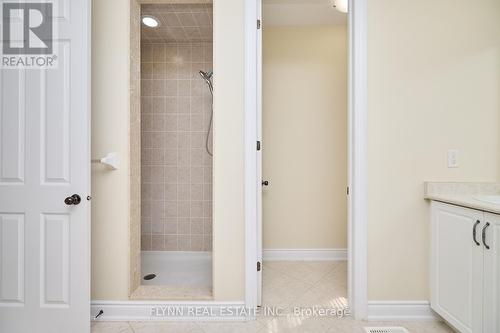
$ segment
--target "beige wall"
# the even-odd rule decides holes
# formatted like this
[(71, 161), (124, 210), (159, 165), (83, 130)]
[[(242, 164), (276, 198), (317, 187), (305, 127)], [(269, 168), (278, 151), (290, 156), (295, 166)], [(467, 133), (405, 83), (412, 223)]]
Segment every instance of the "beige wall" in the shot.
[(214, 137), (213, 182), (213, 217), (214, 221), (213, 276), (214, 297), (218, 300), (244, 300), (244, 294), (244, 178), (244, 0), (215, 0), (214, 5), (214, 81), (215, 88), (214, 105)]
[(129, 261), (129, 140), (129, 0), (93, 0), (92, 25), (92, 158), (102, 157), (109, 152), (118, 152), (121, 166), (115, 172), (98, 165), (92, 166), (92, 299), (116, 300), (128, 298)]
[[(368, 205), (369, 300), (426, 300), (429, 296), (428, 274), (429, 224), (429, 205), (422, 199), (423, 181), (498, 181), (500, 177), (500, 2), (496, 0), (482, 0), (472, 3), (465, 0), (420, 1), (379, 0), (368, 2), (368, 72), (369, 182)], [(446, 153), (449, 148), (459, 149), (461, 166), (457, 169), (447, 169)]]
[(347, 218), (346, 214), (347, 156), (347, 32), (346, 26), (295, 27), (264, 27), (263, 36), (263, 178), (270, 181), (270, 186), (263, 189), (263, 249), (292, 249), (346, 248)]

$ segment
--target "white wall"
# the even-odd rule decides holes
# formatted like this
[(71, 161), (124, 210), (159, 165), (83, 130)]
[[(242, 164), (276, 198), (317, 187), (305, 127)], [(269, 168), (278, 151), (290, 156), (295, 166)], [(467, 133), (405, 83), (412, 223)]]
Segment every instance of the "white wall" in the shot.
[(347, 224), (346, 194), (347, 178), (347, 29), (344, 25), (327, 26), (277, 27), (264, 26), (263, 33), (263, 178), (270, 181), (270, 187), (263, 187), (263, 249), (303, 249), (346, 248)]
[[(368, 227), (369, 300), (427, 300), (429, 296), (428, 274), (429, 224), (429, 205), (422, 199), (423, 181), (499, 181), (500, 171), (500, 2), (496, 0), (481, 0), (472, 2), (464, 0), (419, 1), (399, 0), (368, 1), (368, 143), (369, 160)], [(447, 149), (459, 148), (461, 166), (457, 169), (447, 169)]]

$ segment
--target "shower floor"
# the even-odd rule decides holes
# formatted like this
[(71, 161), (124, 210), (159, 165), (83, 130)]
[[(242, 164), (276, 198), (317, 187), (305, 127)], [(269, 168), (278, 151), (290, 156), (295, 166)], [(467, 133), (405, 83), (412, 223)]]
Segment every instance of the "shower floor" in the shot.
[(193, 252), (171, 251), (142, 251), (141, 254), (142, 275), (143, 277), (149, 274), (156, 274), (155, 278), (151, 280), (141, 280), (141, 284), (147, 286), (164, 286), (184, 288), (188, 287), (207, 288), (211, 289), (212, 285), (212, 252)]

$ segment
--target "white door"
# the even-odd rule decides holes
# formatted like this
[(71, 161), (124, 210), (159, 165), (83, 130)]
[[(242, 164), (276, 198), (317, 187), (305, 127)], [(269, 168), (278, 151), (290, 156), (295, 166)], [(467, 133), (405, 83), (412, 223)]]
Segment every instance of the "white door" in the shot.
[[(431, 307), (440, 315), (460, 332), (465, 333), (483, 333), (482, 327), (483, 283), (482, 279), (483, 273), (483, 248), (481, 238), (481, 229), (484, 225), (484, 216), (482, 212), (445, 204), (432, 202), (431, 233)], [(477, 232), (474, 238), (474, 228)]]
[[(90, 173), (89, 134), (90, 108), (89, 94), (90, 40), (90, 0), (53, 0), (53, 10), (55, 26), (53, 46), (57, 58), (56, 66), (46, 69), (0, 69), (0, 333), (88, 333), (90, 329), (89, 317), (90, 309), (90, 202), (86, 199), (90, 192)], [(77, 200), (64, 200), (76, 193), (81, 197), (81, 202), (76, 206)], [(38, 16), (28, 11), (29, 22), (36, 22)]]
[(257, 272), (257, 305), (262, 306), (262, 283), (263, 257), (262, 240), (263, 236), (262, 209), (262, 186), (264, 186), (264, 181), (262, 178), (262, 150), (264, 146), (262, 134), (262, 4), (260, 0), (257, 1), (257, 16), (259, 19), (257, 34), (257, 138), (258, 142), (257, 157), (257, 178), (258, 182), (257, 187), (257, 257), (259, 268)]
[(484, 249), (484, 326), (483, 332), (494, 333), (500, 333), (500, 216), (492, 214), (485, 214), (485, 222), (490, 224), (484, 226), (484, 239), (483, 243)]

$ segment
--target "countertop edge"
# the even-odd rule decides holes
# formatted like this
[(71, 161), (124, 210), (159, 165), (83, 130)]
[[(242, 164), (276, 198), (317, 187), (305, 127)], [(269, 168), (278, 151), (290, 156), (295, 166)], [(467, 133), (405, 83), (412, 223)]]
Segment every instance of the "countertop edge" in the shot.
[(494, 214), (500, 215), (500, 205), (489, 204), (476, 199), (474, 199), (472, 195), (463, 195), (459, 196), (449, 195), (428, 195), (426, 194), (424, 198), (427, 200), (441, 202), (476, 210), (482, 211)]

